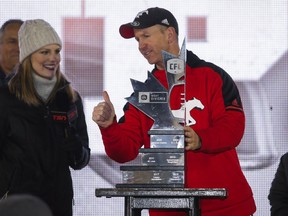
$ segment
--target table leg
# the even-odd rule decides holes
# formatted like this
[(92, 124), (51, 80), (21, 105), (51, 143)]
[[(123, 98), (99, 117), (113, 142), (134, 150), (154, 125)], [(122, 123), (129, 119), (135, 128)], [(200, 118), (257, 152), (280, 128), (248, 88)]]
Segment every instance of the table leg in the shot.
[(127, 216), (141, 216), (141, 213), (142, 209), (137, 209), (133, 208), (132, 201), (133, 201), (133, 197), (127, 196), (125, 198), (125, 202), (124, 200), (125, 204), (124, 215)]
[(131, 197), (127, 196), (125, 198), (124, 205), (125, 203), (124, 216), (132, 216), (131, 203)]
[(199, 199), (194, 197), (190, 197), (189, 200), (189, 205), (190, 207), (188, 211), (188, 215), (191, 216), (201, 216), (201, 211), (199, 205)]

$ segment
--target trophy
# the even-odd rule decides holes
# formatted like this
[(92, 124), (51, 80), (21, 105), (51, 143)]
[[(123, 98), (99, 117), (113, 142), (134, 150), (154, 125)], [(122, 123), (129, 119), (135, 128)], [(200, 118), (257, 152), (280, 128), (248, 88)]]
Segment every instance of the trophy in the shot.
[(171, 93), (173, 89), (176, 85), (185, 85), (185, 76), (186, 54), (185, 39), (180, 50), (179, 57), (165, 51), (162, 51), (163, 60), (168, 84), (168, 90), (148, 71), (148, 77), (145, 83), (131, 79), (134, 92), (130, 97), (126, 98), (128, 102), (154, 120), (154, 123), (148, 133), (150, 136), (150, 148), (142, 148), (138, 150), (141, 157), (141, 165), (137, 166), (119, 166), (122, 172), (123, 184), (117, 184), (116, 187), (184, 187), (184, 131), (182, 126), (185, 122), (185, 91), (181, 95), (181, 99), (182, 103), (180, 109), (176, 110), (171, 110), (169, 102)]

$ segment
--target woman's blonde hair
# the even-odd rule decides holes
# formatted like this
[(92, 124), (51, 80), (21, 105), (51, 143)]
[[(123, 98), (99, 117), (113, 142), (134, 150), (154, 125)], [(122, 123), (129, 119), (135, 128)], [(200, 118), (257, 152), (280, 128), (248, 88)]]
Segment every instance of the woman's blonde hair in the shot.
[[(25, 59), (24, 59), (22, 63), (17, 65), (16, 73), (8, 83), (9, 89), (11, 93), (15, 95), (18, 99), (29, 105), (37, 106), (41, 104), (41, 102), (33, 84), (33, 78), (32, 76), (33, 70), (31, 62), (31, 54), (30, 56)], [(57, 80), (54, 88), (51, 94), (48, 99), (48, 101), (55, 96), (57, 90), (59, 85), (67, 82), (67, 80), (63, 73), (60, 72), (60, 67), (59, 67), (56, 72), (56, 76)], [(75, 102), (77, 98), (77, 94), (70, 84), (68, 84), (65, 88), (70, 101)]]

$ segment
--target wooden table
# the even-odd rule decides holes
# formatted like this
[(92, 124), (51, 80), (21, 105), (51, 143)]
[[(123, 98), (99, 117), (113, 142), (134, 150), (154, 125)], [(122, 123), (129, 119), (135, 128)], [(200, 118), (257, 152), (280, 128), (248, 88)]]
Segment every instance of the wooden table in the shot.
[(104, 196), (108, 198), (115, 197), (125, 197), (125, 205), (124, 216), (141, 216), (141, 209), (185, 209), (188, 213), (189, 216), (201, 216), (201, 210), (199, 206), (199, 200), (202, 198), (214, 198), (223, 199), (227, 197), (227, 193), (225, 189), (221, 188), (99, 188), (95, 190), (96, 197), (100, 197)]

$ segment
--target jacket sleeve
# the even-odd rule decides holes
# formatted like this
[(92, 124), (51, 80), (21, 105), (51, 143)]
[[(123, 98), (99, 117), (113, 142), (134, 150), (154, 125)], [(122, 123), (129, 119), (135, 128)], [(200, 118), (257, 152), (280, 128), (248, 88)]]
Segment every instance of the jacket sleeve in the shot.
[(8, 88), (0, 86), (0, 124), (0, 161), (3, 153), (2, 152), (2, 151), (5, 138), (6, 137), (8, 133), (7, 131), (9, 128), (7, 124), (7, 120), (8, 116), (9, 116), (7, 107), (9, 107), (9, 101)]
[(128, 103), (124, 107), (124, 116), (119, 120), (118, 124), (115, 117), (113, 124), (106, 128), (100, 128), (105, 149), (107, 155), (113, 160), (120, 163), (124, 163), (132, 160), (136, 158), (139, 152), (139, 149), (144, 143), (143, 125), (140, 120), (142, 118), (146, 118), (143, 113), (142, 113), (134, 107)]
[(76, 145), (79, 145), (79, 148), (75, 148), (75, 150), (70, 153), (69, 158), (69, 164), (72, 168), (76, 170), (84, 168), (89, 162), (90, 158), (90, 154), (89, 141), (85, 116), (83, 109), (83, 106), (81, 97), (79, 95), (79, 100), (76, 101), (76, 104), (78, 116), (75, 125), (72, 125), (75, 127), (72, 135), (73, 137), (72, 143), (73, 142), (77, 142)]
[(216, 67), (214, 75), (208, 80), (208, 84), (209, 88), (208, 91), (210, 96), (209, 103), (209, 109), (210, 115), (209, 126), (204, 129), (194, 129), (201, 139), (202, 147), (198, 150), (207, 153), (216, 153), (225, 151), (233, 149), (238, 146), (243, 136), (245, 127), (245, 118), (241, 100), (239, 92), (237, 87), (235, 83), (229, 75), (225, 71), (220, 68)]
[(287, 216), (288, 214), (288, 180), (287, 176), (288, 172), (288, 153), (287, 153), (282, 156), (274, 178), (271, 185), (270, 191), (268, 197), (271, 207), (271, 216)]
[[(5, 120), (4, 120), (7, 115), (5, 111), (4, 103), (2, 99), (2, 102), (0, 104), (0, 159), (1, 161), (2, 153), (3, 146), (4, 140), (5, 128), (8, 128), (4, 126)], [(0, 93), (0, 99), (2, 98)], [(2, 90), (0, 87), (0, 91)]]

